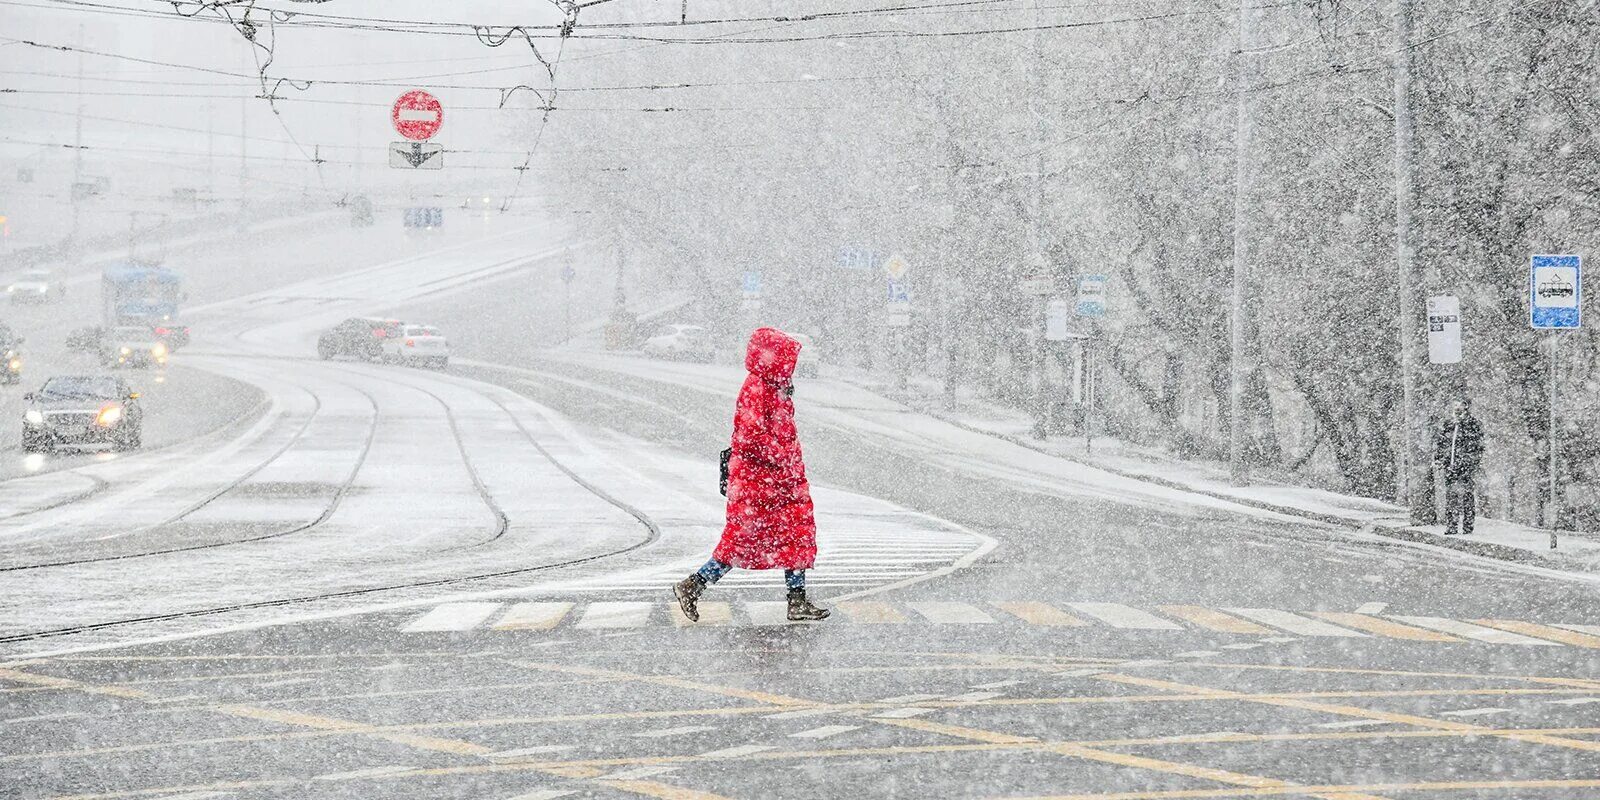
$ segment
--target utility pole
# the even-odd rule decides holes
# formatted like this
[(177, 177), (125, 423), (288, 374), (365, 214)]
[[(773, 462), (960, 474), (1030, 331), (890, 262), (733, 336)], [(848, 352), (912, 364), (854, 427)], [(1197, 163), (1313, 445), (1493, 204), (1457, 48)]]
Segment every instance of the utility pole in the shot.
[(1231, 481), (1237, 485), (1249, 482), (1250, 470), (1246, 458), (1247, 434), (1245, 400), (1245, 385), (1249, 373), (1247, 333), (1249, 270), (1249, 161), (1253, 128), (1253, 109), (1250, 88), (1254, 57), (1255, 11), (1251, 6), (1252, 0), (1240, 0), (1235, 85), (1237, 96), (1236, 108), (1232, 278), (1230, 324), (1229, 457)]
[[(1038, 105), (1043, 87), (1042, 64), (1040, 0), (1029, 0), (1033, 29), (1031, 37), (1031, 52), (1029, 60), (1029, 93), (1028, 108), (1035, 121), (1036, 146), (1031, 203), (1031, 248), (1036, 274), (1051, 275), (1045, 249), (1043, 215), (1045, 207), (1044, 166), (1047, 134), (1044, 115)], [(1049, 295), (1037, 295), (1028, 299), (1028, 312), (1032, 317), (1029, 327), (1033, 340), (1034, 437), (1044, 439), (1047, 432), (1049, 397), (1047, 363), (1047, 344), (1045, 336), (1045, 306)]]
[(248, 225), (248, 121), (248, 108), (249, 98), (248, 94), (241, 98), (240, 135), (239, 189), (240, 193), (239, 203), (240, 223), (241, 228)]
[(209, 99), (206, 104), (208, 125), (206, 181), (206, 194), (208, 202), (215, 199), (215, 152), (216, 148), (215, 113), (215, 102)]
[(1412, 0), (1395, 0), (1392, 35), (1394, 108), (1395, 248), (1402, 391), (1398, 469), (1400, 502), (1408, 506), (1412, 524), (1431, 524), (1436, 518), (1430, 482), (1427, 478), (1429, 460), (1425, 452), (1421, 436), (1418, 381), (1420, 369), (1419, 350), (1418, 290), (1414, 267), (1414, 248), (1412, 212), (1414, 202), (1413, 145), (1413, 125), (1410, 100), (1411, 69), (1413, 57), (1410, 42), (1413, 23)]

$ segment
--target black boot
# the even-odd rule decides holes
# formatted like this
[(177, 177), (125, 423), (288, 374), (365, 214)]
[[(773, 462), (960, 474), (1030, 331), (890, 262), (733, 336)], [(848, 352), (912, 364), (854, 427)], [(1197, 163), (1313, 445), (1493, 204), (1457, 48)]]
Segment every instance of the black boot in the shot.
[(825, 619), (829, 616), (830, 612), (826, 609), (815, 606), (807, 600), (805, 588), (790, 588), (787, 594), (787, 619), (791, 621), (815, 621)]
[(693, 622), (697, 622), (699, 618), (697, 607), (697, 601), (707, 585), (705, 579), (696, 572), (674, 585), (674, 593), (686, 618)]

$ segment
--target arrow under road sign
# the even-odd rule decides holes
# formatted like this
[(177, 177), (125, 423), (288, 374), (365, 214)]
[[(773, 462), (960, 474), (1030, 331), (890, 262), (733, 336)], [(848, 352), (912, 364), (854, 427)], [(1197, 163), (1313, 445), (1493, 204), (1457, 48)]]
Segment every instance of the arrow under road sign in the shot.
[(389, 147), (389, 162), (391, 167), (407, 169), (441, 169), (443, 165), (443, 145), (419, 142), (392, 142)]

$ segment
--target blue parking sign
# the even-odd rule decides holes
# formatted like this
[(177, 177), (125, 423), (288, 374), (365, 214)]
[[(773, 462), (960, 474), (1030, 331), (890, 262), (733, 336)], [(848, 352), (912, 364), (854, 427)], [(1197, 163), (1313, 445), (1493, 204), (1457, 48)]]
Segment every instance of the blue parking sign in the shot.
[(1530, 261), (1529, 286), (1531, 327), (1535, 329), (1576, 329), (1581, 327), (1582, 315), (1581, 255), (1533, 255)]

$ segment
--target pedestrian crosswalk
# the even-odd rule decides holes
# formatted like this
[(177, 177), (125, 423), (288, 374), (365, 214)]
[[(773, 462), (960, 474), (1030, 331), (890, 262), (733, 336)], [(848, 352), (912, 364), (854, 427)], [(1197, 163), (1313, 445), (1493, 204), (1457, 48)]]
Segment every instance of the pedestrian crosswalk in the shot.
[[(1325, 610), (1297, 611), (1252, 607), (1214, 607), (1199, 605), (1160, 605), (1149, 609), (1113, 602), (1052, 602), (1007, 600), (992, 602), (859, 600), (834, 604), (834, 617), (827, 625), (924, 625), (979, 628), (1018, 625), (1074, 631), (1098, 629), (1146, 634), (1194, 632), (1240, 639), (1219, 647), (1236, 651), (1269, 644), (1314, 640), (1386, 639), (1416, 642), (1600, 649), (1600, 626), (1574, 623), (1544, 623), (1499, 619), (1462, 619), (1417, 615), (1392, 615)], [(699, 604), (700, 622), (688, 623), (674, 603), (638, 601), (447, 602), (405, 619), (399, 630), (404, 633), (441, 633), (475, 631), (599, 631), (656, 628), (711, 628), (803, 624), (787, 622), (784, 601), (705, 601)]]

